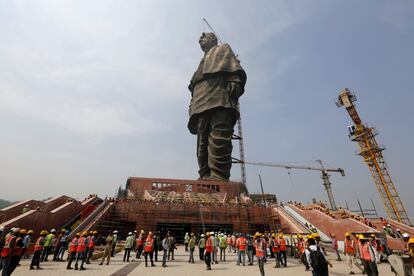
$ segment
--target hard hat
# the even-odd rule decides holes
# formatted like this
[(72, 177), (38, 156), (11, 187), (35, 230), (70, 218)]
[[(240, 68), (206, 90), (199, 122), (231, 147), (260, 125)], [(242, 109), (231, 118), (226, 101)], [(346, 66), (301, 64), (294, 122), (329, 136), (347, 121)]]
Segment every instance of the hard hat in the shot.
[(93, 234), (93, 232), (95, 231), (91, 230), (89, 231), (89, 235)]
[(345, 235), (345, 237), (350, 237), (352, 235), (348, 232), (346, 232)]
[(400, 232), (401, 231), (398, 227), (396, 230), (396, 231)]
[(82, 233), (78, 232), (77, 231), (76, 236), (80, 236), (81, 234)]
[(97, 231), (93, 231), (93, 235), (97, 234), (98, 232)]
[(134, 230), (134, 233), (137, 233), (137, 230)]
[(256, 231), (255, 237), (261, 237), (263, 235), (261, 233), (257, 232)]
[(202, 234), (201, 233), (201, 237), (204, 237), (206, 235)]
[(363, 240), (368, 239), (362, 234), (360, 234), (359, 237), (360, 240)]
[(413, 237), (409, 239), (408, 242), (410, 244), (414, 244), (414, 237)]
[(402, 236), (404, 238), (409, 238), (409, 234), (407, 233), (403, 233)]
[(17, 228), (13, 228), (13, 233), (16, 234), (20, 232), (20, 228), (16, 227)]
[(82, 234), (82, 236), (84, 236), (88, 235), (88, 232), (86, 231), (85, 230)]
[(27, 234), (27, 233), (26, 229), (21, 229), (20, 232), (20, 234)]
[(313, 235), (312, 234), (308, 234), (310, 235), (307, 235), (307, 239), (314, 239)]
[(281, 233), (277, 236), (279, 236), (279, 238), (283, 238), (283, 234)]
[(25, 207), (29, 207), (29, 204), (26, 204)]
[(132, 232), (130, 232), (127, 234), (131, 236), (132, 234)]
[(0, 232), (3, 232), (5, 228), (3, 226), (1, 227), (0, 228)]
[(210, 236), (211, 235), (210, 232), (206, 232), (206, 236)]
[(375, 234), (371, 234), (370, 237), (372, 238), (376, 238), (376, 235)]
[(114, 230), (113, 233), (116, 234), (119, 232), (116, 230)]
[(35, 232), (32, 230), (30, 230), (26, 233), (29, 234), (33, 234)]
[(54, 233), (57, 231), (55, 229), (50, 229), (52, 230), (49, 232)]
[(303, 238), (301, 234), (298, 234), (297, 237), (298, 239), (302, 239)]

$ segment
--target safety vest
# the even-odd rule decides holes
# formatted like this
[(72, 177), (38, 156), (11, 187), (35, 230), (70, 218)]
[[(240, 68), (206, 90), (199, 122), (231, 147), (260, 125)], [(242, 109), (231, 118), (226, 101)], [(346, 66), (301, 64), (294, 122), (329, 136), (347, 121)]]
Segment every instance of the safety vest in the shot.
[(86, 248), (85, 238), (84, 237), (80, 237), (78, 240), (78, 243), (76, 248), (76, 252), (85, 252)]
[(273, 239), (272, 252), (274, 253), (278, 253), (279, 251), (279, 244), (277, 240), (278, 239)]
[(209, 237), (208, 237), (205, 244), (205, 250), (206, 252), (210, 252), (211, 253), (213, 251), (211, 238)]
[(153, 243), (154, 239), (149, 237), (146, 240), (145, 246), (144, 248), (144, 252), (152, 252), (153, 250)]
[(297, 244), (298, 253), (299, 251), (302, 255), (303, 254), (305, 249), (304, 242), (301, 240), (299, 240)]
[(140, 247), (143, 245), (143, 239), (139, 237), (139, 238), (136, 239), (137, 246)]
[(94, 238), (95, 237), (91, 237), (89, 240), (88, 247), (89, 249), (93, 249), (95, 245)]
[(354, 243), (351, 239), (346, 239), (345, 242), (345, 250), (346, 254), (354, 255), (355, 254), (355, 250)]
[(264, 257), (265, 255), (265, 249), (262, 248), (264, 248), (262, 239), (258, 244), (256, 241), (256, 257)]
[(70, 244), (69, 251), (70, 253), (78, 251), (77, 250), (78, 238), (74, 237), (76, 238), (73, 238)]
[(42, 251), (43, 249), (43, 244), (42, 246), (43, 241), (43, 237), (39, 237), (36, 241), (34, 248), (35, 253), (37, 251)]
[(362, 245), (360, 250), (361, 252), (361, 258), (366, 261), (370, 262), (372, 261), (370, 251), (370, 247), (369, 249), (370, 245), (369, 242), (366, 242), (363, 246)]
[(231, 245), (232, 244), (232, 240), (231, 237), (228, 237), (227, 240), (227, 245)]
[(19, 244), (22, 239), (21, 237), (17, 237), (16, 239), (15, 246), (12, 253), (12, 256), (21, 256), (22, 254), (22, 246), (20, 245)]
[(283, 238), (281, 238), (280, 241), (280, 251), (286, 251), (286, 240)]
[(2, 251), (1, 254), (2, 257), (6, 257), (11, 256), (12, 251), (12, 247), (11, 249), (10, 246), (13, 240), (17, 238), (13, 235), (11, 234), (9, 235), (8, 235), (5, 241), (5, 243)]
[(247, 243), (245, 238), (243, 237), (242, 237), (238, 239), (237, 243), (239, 251), (245, 251), (246, 249), (246, 247)]

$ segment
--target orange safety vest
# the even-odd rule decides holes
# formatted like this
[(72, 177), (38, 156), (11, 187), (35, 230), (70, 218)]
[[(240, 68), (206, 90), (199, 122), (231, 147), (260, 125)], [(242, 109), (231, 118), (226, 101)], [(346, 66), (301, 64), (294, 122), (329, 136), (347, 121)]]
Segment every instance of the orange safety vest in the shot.
[(246, 245), (247, 243), (245, 238), (243, 237), (242, 237), (238, 239), (237, 243), (239, 251), (245, 251), (246, 249)]
[(34, 248), (34, 251), (42, 251), (43, 249), (43, 244), (42, 246), (43, 238), (44, 237), (39, 237), (36, 241)]
[(205, 244), (205, 251), (211, 253), (213, 251), (211, 238), (209, 237), (208, 237)]
[(144, 252), (152, 252), (153, 248), (153, 243), (154, 239), (149, 237), (146, 240), (145, 246), (144, 248)]
[(84, 237), (80, 237), (78, 240), (78, 243), (76, 248), (76, 252), (85, 252), (86, 248), (85, 239)]
[(141, 247), (143, 244), (143, 239), (141, 238), (137, 238), (136, 241), (138, 247)]
[(272, 252), (274, 253), (278, 253), (279, 251), (279, 244), (277, 240), (278, 239), (274, 239), (273, 241)]
[(372, 261), (369, 247), (370, 246), (369, 242), (366, 242), (363, 246), (359, 246), (362, 248), (360, 248), (361, 254), (361, 258), (366, 261), (370, 262)]
[(280, 251), (286, 251), (286, 241), (283, 237), (281, 240), (280, 238)]
[(298, 241), (297, 245), (298, 253), (299, 251), (302, 255), (304, 252), (304, 248), (305, 250), (304, 243), (304, 242), (300, 240), (301, 241)]
[(5, 243), (3, 249), (1, 253), (1, 257), (6, 257), (11, 256), (12, 250), (12, 248), (10, 248), (11, 243), (16, 237), (14, 235), (10, 234), (5, 241)]
[(93, 249), (95, 245), (94, 241), (94, 237), (90, 237), (88, 247), (89, 249)]
[(232, 244), (232, 240), (231, 237), (228, 237), (226, 241), (227, 241), (227, 245), (231, 245)]
[(346, 239), (345, 242), (345, 251), (347, 254), (354, 255), (355, 253), (354, 242), (350, 239)]
[(74, 237), (76, 238), (73, 238), (70, 244), (69, 251), (69, 253), (76, 252), (77, 250), (78, 238)]
[(21, 237), (17, 237), (15, 244), (15, 246), (12, 253), (12, 256), (21, 256), (22, 254), (22, 247), (19, 245), (18, 244), (22, 239)]
[(255, 242), (256, 244), (255, 243), (256, 253), (256, 257), (264, 257), (265, 255), (265, 250), (263, 248), (263, 242), (261, 239), (260, 243)]

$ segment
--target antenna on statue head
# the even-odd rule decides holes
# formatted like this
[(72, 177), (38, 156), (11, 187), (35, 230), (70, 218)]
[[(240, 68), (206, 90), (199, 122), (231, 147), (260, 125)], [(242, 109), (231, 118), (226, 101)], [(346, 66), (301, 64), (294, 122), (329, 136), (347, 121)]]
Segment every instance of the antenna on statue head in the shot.
[(212, 27), (204, 17), (203, 20), (211, 31), (212, 31), (217, 38), (220, 43), (223, 44), (223, 43), (218, 35)]

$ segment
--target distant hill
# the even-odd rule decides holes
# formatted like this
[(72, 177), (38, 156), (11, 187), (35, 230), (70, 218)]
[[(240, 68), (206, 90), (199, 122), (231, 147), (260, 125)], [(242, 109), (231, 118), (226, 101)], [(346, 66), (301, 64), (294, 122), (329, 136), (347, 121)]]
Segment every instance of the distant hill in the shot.
[(0, 209), (4, 208), (13, 204), (15, 202), (11, 202), (6, 200), (0, 199)]

